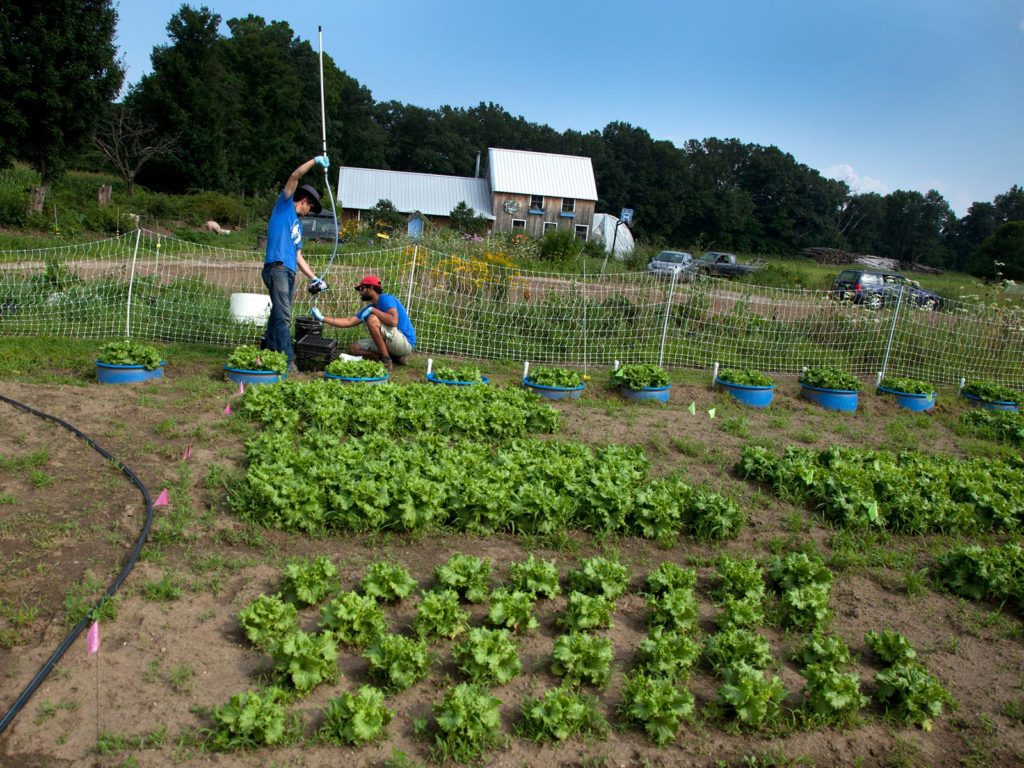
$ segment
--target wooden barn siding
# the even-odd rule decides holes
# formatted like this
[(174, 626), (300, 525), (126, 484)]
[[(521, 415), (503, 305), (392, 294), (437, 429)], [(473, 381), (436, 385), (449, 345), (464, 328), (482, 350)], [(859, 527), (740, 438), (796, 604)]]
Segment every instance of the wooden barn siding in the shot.
[[(526, 220), (526, 233), (534, 237), (541, 237), (543, 233), (543, 225), (544, 221), (557, 222), (558, 228), (574, 232), (577, 225), (586, 225), (588, 229), (588, 238), (592, 227), (596, 201), (576, 199), (575, 218), (560, 217), (562, 198), (544, 197), (544, 215), (528, 213), (529, 205), (532, 195), (527, 195), (504, 193), (493, 193), (492, 198), (492, 211), (495, 216), (493, 232), (511, 232), (513, 218)], [(519, 205), (519, 209), (514, 216), (506, 213), (503, 207), (507, 200), (515, 200)]]

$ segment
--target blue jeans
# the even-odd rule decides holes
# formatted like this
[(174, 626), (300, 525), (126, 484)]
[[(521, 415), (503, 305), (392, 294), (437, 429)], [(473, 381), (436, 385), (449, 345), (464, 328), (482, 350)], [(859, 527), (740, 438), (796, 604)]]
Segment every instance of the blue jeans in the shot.
[(295, 273), (280, 264), (265, 266), (262, 272), (262, 279), (269, 292), (272, 305), (264, 336), (269, 349), (286, 353), (289, 366), (294, 362), (294, 353), (291, 336), (291, 313)]

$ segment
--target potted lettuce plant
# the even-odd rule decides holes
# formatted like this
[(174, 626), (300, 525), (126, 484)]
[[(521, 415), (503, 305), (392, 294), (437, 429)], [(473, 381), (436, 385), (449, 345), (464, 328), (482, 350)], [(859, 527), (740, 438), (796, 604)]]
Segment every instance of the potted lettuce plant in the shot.
[(773, 379), (756, 369), (721, 368), (714, 383), (727, 392), (739, 403), (753, 407), (762, 408), (768, 407), (773, 399), (775, 387)]
[(671, 385), (667, 372), (660, 365), (650, 364), (626, 364), (620, 366), (612, 372), (612, 383), (627, 399), (636, 400), (654, 400), (665, 403), (669, 400)]
[(927, 382), (910, 378), (886, 377), (881, 380), (877, 388), (878, 393), (893, 395), (898, 406), (911, 411), (926, 411), (934, 407), (937, 397), (935, 387)]
[(555, 400), (566, 399), (576, 399), (580, 397), (585, 386), (582, 376), (578, 372), (568, 369), (555, 367), (547, 368), (542, 368), (531, 369), (523, 379), (524, 386), (533, 391), (542, 397)]
[(995, 382), (984, 380), (973, 380), (964, 386), (961, 393), (972, 405), (982, 407), (988, 410), (996, 410), (1016, 412), (1021, 401), (1022, 394), (1013, 389)]
[(386, 382), (391, 378), (383, 363), (367, 359), (353, 360), (343, 360), (339, 359), (331, 362), (327, 367), (324, 374), (325, 379), (335, 380), (345, 383), (358, 383), (381, 384)]
[(426, 374), (426, 380), (431, 383), (455, 386), (467, 386), (475, 384), (489, 384), (489, 378), (481, 374), (479, 367), (471, 364), (464, 364), (459, 366), (439, 365)]
[(829, 366), (820, 366), (805, 369), (799, 380), (803, 396), (809, 400), (829, 410), (844, 411), (855, 411), (858, 403), (858, 395), (861, 388), (860, 381), (851, 374), (841, 369)]
[(95, 362), (96, 376), (99, 383), (132, 383), (162, 377), (165, 363), (161, 358), (161, 354), (155, 347), (130, 340), (105, 343), (100, 349)]
[(240, 345), (234, 349), (224, 367), (227, 378), (232, 381), (245, 384), (259, 384), (274, 383), (282, 380), (286, 377), (287, 363), (286, 353), (269, 350), (261, 350), (253, 345)]

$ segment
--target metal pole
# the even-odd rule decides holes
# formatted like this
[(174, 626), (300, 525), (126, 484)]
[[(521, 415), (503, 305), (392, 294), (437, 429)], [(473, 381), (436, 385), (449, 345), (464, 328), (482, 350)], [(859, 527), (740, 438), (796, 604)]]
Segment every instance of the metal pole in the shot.
[(126, 328), (125, 337), (130, 339), (130, 324), (133, 284), (136, 266), (137, 255), (139, 247), (141, 235), (141, 228), (136, 228), (136, 240), (132, 259), (127, 296), (126, 319)]
[(667, 329), (675, 286), (678, 274), (678, 270), (673, 270), (667, 299), (665, 308), (658, 363), (660, 366), (664, 366), (664, 352), (667, 333)]
[(613, 240), (612, 247), (610, 252), (606, 251), (606, 255), (602, 263), (601, 274), (605, 273), (604, 272), (607, 261), (610, 254), (614, 254), (617, 238), (617, 233), (618, 227), (624, 222), (618, 221), (617, 222), (614, 228), (613, 236)]
[(882, 366), (880, 374), (880, 380), (885, 377), (886, 372), (894, 336), (894, 333), (902, 301), (904, 291), (904, 287), (901, 283), (899, 293), (897, 297), (897, 304), (895, 309), (890, 327)]

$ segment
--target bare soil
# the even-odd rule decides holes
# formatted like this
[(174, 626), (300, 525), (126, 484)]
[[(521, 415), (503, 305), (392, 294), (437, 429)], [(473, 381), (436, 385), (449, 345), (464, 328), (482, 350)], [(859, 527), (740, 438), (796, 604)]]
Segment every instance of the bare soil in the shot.
[[(254, 528), (234, 518), (223, 498), (223, 479), (243, 465), (243, 440), (254, 428), (224, 413), (238, 389), (220, 378), (219, 361), (212, 360), (169, 367), (162, 381), (128, 386), (61, 386), (0, 380), (0, 394), (69, 421), (134, 470), (155, 496), (167, 487), (171, 504), (158, 508), (149, 542), (118, 597), (116, 618), (101, 625), (102, 649), (90, 657), (82, 635), (0, 739), (0, 766), (221, 765), (412, 765), (430, 762), (432, 704), (459, 674), (451, 661), (450, 644), (436, 644), (431, 676), (387, 702), (397, 713), (383, 742), (358, 749), (324, 746), (314, 740), (327, 700), (369, 681), (365, 660), (342, 650), (337, 684), (321, 686), (293, 707), (303, 718), (307, 738), (297, 746), (226, 754), (204, 753), (198, 733), (213, 724), (208, 711), (244, 690), (261, 687), (270, 659), (249, 646), (237, 625), (237, 612), (259, 594), (275, 590), (283, 564), (293, 557), (328, 555), (339, 567), (343, 588), (354, 588), (369, 563), (390, 557), (404, 564), (425, 589), (433, 583), (433, 568), (457, 551), (492, 559), (496, 585), (506, 576), (508, 565), (532, 552), (557, 562), (563, 575), (584, 556), (614, 551), (631, 567), (634, 587), (664, 559), (698, 567), (703, 632), (715, 630), (706, 589), (712, 559), (723, 551), (766, 559), (811, 540), (834, 567), (832, 627), (860, 657), (855, 667), (869, 696), (878, 667), (862, 640), (866, 631), (893, 627), (906, 635), (959, 704), (926, 732), (889, 723), (874, 702), (858, 723), (840, 730), (804, 726), (788, 716), (770, 732), (743, 732), (701, 714), (714, 699), (718, 681), (703, 667), (689, 681), (699, 713), (673, 744), (660, 749), (616, 715), (622, 679), (646, 630), (646, 604), (635, 592), (621, 599), (608, 635), (616, 647), (615, 674), (607, 689), (595, 692), (613, 729), (606, 740), (572, 740), (557, 746), (535, 744), (515, 736), (521, 700), (559, 683), (549, 672), (551, 647), (564, 598), (539, 603), (540, 630), (521, 638), (522, 676), (492, 692), (502, 700), (506, 745), (485, 755), (484, 764), (498, 766), (935, 765), (1024, 765), (1022, 619), (995, 606), (966, 602), (941, 593), (923, 571), (951, 541), (941, 537), (853, 539), (841, 536), (807, 511), (773, 497), (769, 489), (739, 480), (732, 471), (741, 447), (753, 439), (775, 446), (849, 444), (965, 455), (999, 451), (952, 432), (960, 406), (945, 392), (935, 413), (909, 417), (885, 400), (865, 394), (856, 416), (832, 415), (798, 398), (795, 381), (780, 381), (775, 403), (765, 411), (742, 409), (689, 374), (679, 376), (668, 405), (626, 403), (595, 380), (580, 401), (559, 403), (563, 426), (557, 439), (642, 444), (656, 475), (676, 471), (738, 499), (750, 518), (739, 538), (713, 546), (685, 539), (667, 550), (633, 537), (599, 539), (572, 532), (558, 545), (510, 536), (394, 535), (308, 537)], [(0, 708), (5, 711), (67, 633), (65, 602), (89, 571), (104, 585), (113, 580), (142, 525), (145, 510), (139, 492), (116, 467), (65, 430), (0, 402), (0, 600)], [(787, 654), (799, 638), (766, 628), (791, 707), (799, 706), (802, 680)], [(406, 631), (416, 602), (410, 599), (388, 610), (392, 630)], [(423, 361), (395, 372), (398, 381), (422, 381)], [(494, 383), (512, 384), (516, 372), (484, 367)], [(160, 601), (160, 583), (180, 586), (180, 599)], [(18, 606), (35, 608), (34, 619), (12, 617)], [(312, 630), (318, 615), (311, 609), (301, 619)]]

